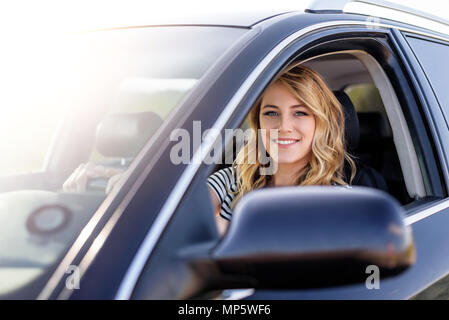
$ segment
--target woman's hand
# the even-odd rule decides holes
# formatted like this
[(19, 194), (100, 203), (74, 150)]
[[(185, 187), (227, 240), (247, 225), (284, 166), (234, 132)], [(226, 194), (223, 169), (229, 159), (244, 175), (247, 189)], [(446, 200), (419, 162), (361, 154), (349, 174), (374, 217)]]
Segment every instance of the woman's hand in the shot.
[(109, 194), (114, 188), (117, 184), (118, 181), (122, 178), (123, 174), (123, 172), (116, 174), (111, 177), (108, 181), (108, 183), (106, 189), (106, 194)]
[(217, 229), (220, 235), (221, 236), (222, 236), (226, 233), (227, 229), (229, 226), (229, 222), (220, 216), (220, 213), (221, 205), (217, 196), (209, 186), (209, 190), (211, 197), (214, 209), (214, 211)]
[(94, 164), (93, 162), (88, 162), (80, 165), (69, 177), (63, 184), (63, 191), (68, 192), (85, 192), (86, 190), (87, 184), (90, 179), (101, 178), (109, 178), (109, 180), (106, 189), (106, 195), (110, 192), (116, 184), (120, 178), (123, 170), (112, 168), (107, 168), (103, 166)]

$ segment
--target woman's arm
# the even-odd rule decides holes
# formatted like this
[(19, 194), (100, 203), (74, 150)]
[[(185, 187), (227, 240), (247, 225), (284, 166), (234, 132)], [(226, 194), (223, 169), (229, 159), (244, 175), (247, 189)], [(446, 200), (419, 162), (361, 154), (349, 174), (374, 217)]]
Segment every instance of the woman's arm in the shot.
[(225, 219), (220, 216), (221, 205), (217, 196), (213, 190), (209, 187), (209, 192), (210, 192), (214, 210), (216, 223), (218, 231), (221, 236), (225, 233), (229, 225), (229, 222)]

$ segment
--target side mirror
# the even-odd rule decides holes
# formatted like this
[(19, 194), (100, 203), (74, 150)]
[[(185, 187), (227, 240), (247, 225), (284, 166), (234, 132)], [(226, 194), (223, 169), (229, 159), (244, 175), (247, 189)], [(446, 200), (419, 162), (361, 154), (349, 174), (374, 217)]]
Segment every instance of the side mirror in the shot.
[(220, 270), (214, 282), (219, 288), (317, 288), (365, 282), (368, 275), (366, 271), (367, 266), (372, 265), (379, 267), (380, 279), (400, 273), (413, 264), (415, 259), (415, 252), (411, 229), (404, 224), (402, 210), (398, 202), (386, 193), (372, 189), (360, 187), (347, 188), (341, 187), (315, 187), (295, 187), (273, 188), (254, 191), (242, 198), (235, 208), (232, 222), (225, 237), (212, 252), (209, 262), (213, 264), (215, 270)]

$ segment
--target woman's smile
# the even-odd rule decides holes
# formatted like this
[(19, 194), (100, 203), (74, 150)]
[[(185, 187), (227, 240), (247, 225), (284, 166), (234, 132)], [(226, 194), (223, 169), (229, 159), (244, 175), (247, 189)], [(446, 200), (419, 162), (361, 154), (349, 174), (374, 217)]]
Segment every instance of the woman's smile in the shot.
[(301, 141), (301, 139), (282, 138), (277, 138), (279, 139), (272, 139), (272, 141), (282, 148), (287, 148), (295, 145)]

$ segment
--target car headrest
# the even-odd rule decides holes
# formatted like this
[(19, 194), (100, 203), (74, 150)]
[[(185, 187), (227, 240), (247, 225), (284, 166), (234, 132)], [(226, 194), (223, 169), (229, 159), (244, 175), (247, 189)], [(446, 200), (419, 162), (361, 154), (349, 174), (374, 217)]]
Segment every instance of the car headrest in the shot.
[(346, 147), (348, 151), (354, 150), (358, 147), (360, 138), (360, 132), (358, 116), (353, 104), (348, 95), (343, 91), (333, 91), (334, 94), (342, 106), (345, 118), (345, 133)]
[(101, 121), (97, 127), (96, 134), (96, 149), (104, 156), (111, 157), (130, 158), (135, 157), (149, 139), (161, 125), (163, 121), (160, 116), (152, 112), (141, 112), (143, 113), (121, 114), (114, 114), (107, 117)]
[(373, 142), (378, 143), (381, 139), (389, 136), (389, 132), (388, 125), (385, 119), (380, 112), (364, 112), (358, 114), (360, 126), (360, 139), (364, 141), (364, 144), (370, 144)]

